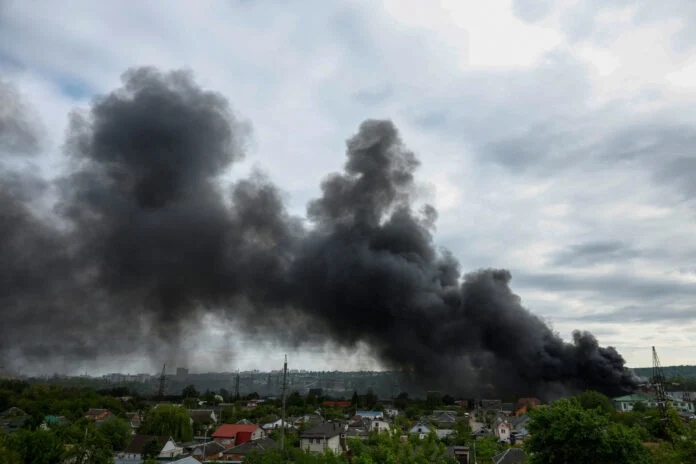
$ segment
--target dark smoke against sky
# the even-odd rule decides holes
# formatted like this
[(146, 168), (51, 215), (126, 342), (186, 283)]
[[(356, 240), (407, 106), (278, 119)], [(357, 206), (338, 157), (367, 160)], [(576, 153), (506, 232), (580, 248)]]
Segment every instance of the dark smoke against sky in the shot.
[[(415, 211), (414, 176), (419, 161), (402, 143), (396, 128), (390, 121), (366, 120), (348, 141), (344, 171), (327, 177), (322, 184), (322, 196), (308, 204), (309, 228), (286, 212), (279, 190), (260, 174), (221, 187), (220, 176), (241, 158), (249, 127), (233, 115), (224, 96), (200, 89), (188, 72), (163, 73), (148, 67), (125, 72), (123, 88), (94, 100), (89, 111), (74, 113), (65, 146), (70, 172), (53, 184), (59, 196), (53, 214), (42, 214), (31, 203), (45, 191), (44, 182), (16, 173), (3, 177), (0, 210), (0, 306), (4, 323), (0, 328), (0, 357), (5, 365), (59, 358), (70, 364), (99, 355), (126, 356), (143, 349), (153, 354), (163, 346), (176, 351), (184, 333), (199, 322), (204, 313), (214, 313), (266, 339), (301, 345), (335, 342), (348, 348), (364, 341), (385, 366), (407, 371), (424, 385), (472, 392), (482, 385), (492, 384), (499, 390), (540, 394), (557, 388), (594, 388), (613, 395), (632, 389), (634, 379), (615, 349), (599, 347), (592, 334), (576, 332), (572, 344), (565, 343), (536, 316), (527, 311), (509, 287), (511, 276), (506, 270), (483, 270), (461, 277), (460, 265), (452, 255), (436, 247), (432, 240), (437, 212), (429, 205)], [(24, 115), (18, 112), (1, 129), (23, 127)], [(18, 148), (2, 149), (7, 162)]]

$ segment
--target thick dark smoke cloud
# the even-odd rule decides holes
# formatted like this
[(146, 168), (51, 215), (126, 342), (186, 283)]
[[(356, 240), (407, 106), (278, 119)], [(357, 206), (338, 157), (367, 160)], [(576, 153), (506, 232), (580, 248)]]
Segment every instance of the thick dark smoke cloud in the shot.
[[(309, 228), (287, 213), (277, 188), (261, 174), (224, 186), (220, 176), (243, 157), (249, 126), (234, 115), (223, 95), (200, 89), (189, 72), (162, 73), (147, 67), (126, 72), (122, 88), (94, 100), (88, 111), (74, 113), (66, 145), (70, 173), (54, 183), (59, 195), (53, 214), (39, 213), (30, 203), (40, 190), (35, 180), (17, 176), (12, 183), (3, 181), (0, 224), (0, 358), (8, 365), (15, 359), (37, 361), (59, 358), (69, 362), (100, 354), (125, 356), (139, 350), (154, 353), (161, 344), (175, 350), (185, 332), (210, 311), (264, 338), (300, 344), (333, 341), (348, 347), (364, 341), (384, 364), (406, 372), (424, 386), (475, 393), (491, 386), (494, 391), (541, 394), (558, 389), (594, 388), (613, 395), (632, 389), (635, 380), (614, 348), (601, 348), (590, 333), (575, 332), (573, 344), (565, 343), (538, 318), (525, 309), (510, 288), (511, 275), (505, 270), (482, 270), (462, 277), (458, 260), (432, 242), (437, 213), (430, 205), (415, 210), (414, 175), (420, 162), (404, 145), (391, 121), (367, 120), (347, 143), (344, 171), (325, 178), (321, 197), (308, 204)], [(0, 131), (16, 131), (17, 125), (4, 123)]]

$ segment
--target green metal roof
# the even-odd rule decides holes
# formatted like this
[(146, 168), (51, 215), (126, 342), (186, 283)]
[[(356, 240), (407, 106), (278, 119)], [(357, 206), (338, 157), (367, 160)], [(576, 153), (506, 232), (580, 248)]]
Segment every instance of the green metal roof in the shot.
[(615, 398), (613, 398), (613, 401), (618, 402), (628, 402), (649, 401), (653, 401), (656, 399), (655, 395), (642, 393), (634, 393), (636, 394), (627, 395)]

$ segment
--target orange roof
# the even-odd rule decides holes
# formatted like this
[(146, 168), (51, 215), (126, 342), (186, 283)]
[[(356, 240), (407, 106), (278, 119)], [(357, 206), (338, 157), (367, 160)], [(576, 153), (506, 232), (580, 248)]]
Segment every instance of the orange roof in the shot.
[(223, 424), (213, 433), (212, 438), (235, 438), (238, 432), (247, 432), (251, 433), (257, 429), (259, 425), (233, 424)]

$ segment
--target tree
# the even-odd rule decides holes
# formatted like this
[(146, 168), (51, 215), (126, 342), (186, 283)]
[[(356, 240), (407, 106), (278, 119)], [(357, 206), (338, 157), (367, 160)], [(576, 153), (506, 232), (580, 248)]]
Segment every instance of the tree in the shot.
[(605, 414), (613, 414), (616, 410), (608, 397), (596, 391), (586, 391), (575, 397), (578, 403), (582, 408), (587, 410), (598, 409)]
[(356, 390), (354, 392), (351, 399), (351, 409), (357, 409), (359, 406), (359, 396)]
[(95, 432), (94, 428), (88, 427), (84, 436), (79, 441), (71, 443), (67, 450), (65, 461), (74, 464), (113, 464), (113, 451), (110, 443), (107, 438), (100, 434)]
[(126, 420), (116, 417), (110, 417), (97, 429), (98, 433), (105, 438), (113, 451), (121, 451), (130, 443), (131, 437), (131, 429), (130, 425)]
[(142, 456), (145, 460), (150, 459), (156, 459), (159, 455), (162, 449), (162, 448), (157, 439), (151, 438), (144, 444)]
[(189, 409), (194, 409), (198, 407), (198, 400), (195, 398), (188, 397), (183, 399), (182, 404), (183, 407)]
[(408, 404), (409, 402), (408, 392), (401, 392), (394, 401), (394, 406), (399, 409), (404, 410)]
[(184, 388), (182, 392), (182, 396), (186, 398), (195, 398), (199, 397), (200, 394), (196, 389), (194, 385), (188, 385), (188, 386)]
[(601, 408), (585, 409), (580, 405), (580, 401), (563, 399), (549, 406), (539, 407), (529, 413), (531, 420), (527, 428), (531, 436), (523, 445), (530, 455), (529, 464), (553, 464), (557, 463), (572, 464), (594, 463), (599, 464), (645, 464), (652, 462), (636, 431), (621, 424), (611, 423)]
[(442, 401), (441, 396), (439, 392), (428, 392), (427, 395), (426, 404), (428, 409), (434, 409), (438, 407), (442, 404)]
[(34, 431), (24, 430), (20, 430), (10, 435), (10, 448), (14, 449), (21, 457), (24, 462), (35, 464), (50, 464), (58, 462), (62, 462), (65, 457), (65, 449), (63, 445), (56, 435), (50, 431), (38, 430)]
[(19, 453), (13, 449), (9, 439), (0, 429), (0, 461), (4, 464), (23, 464), (23, 461)]
[(646, 412), (648, 408), (646, 404), (644, 402), (640, 401), (637, 401), (633, 406), (632, 410), (638, 412), (642, 412), (640, 413)]
[(372, 388), (368, 388), (366, 395), (364, 396), (364, 400), (365, 406), (366, 408), (371, 410), (372, 409), (377, 405), (378, 399), (377, 395), (374, 392)]
[(185, 408), (167, 404), (161, 404), (156, 408), (149, 411), (141, 428), (140, 433), (154, 435), (164, 435), (171, 436), (178, 441), (191, 441), (193, 438), (193, 430), (188, 413)]

